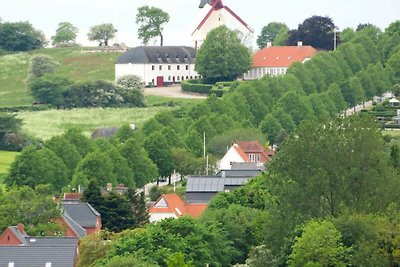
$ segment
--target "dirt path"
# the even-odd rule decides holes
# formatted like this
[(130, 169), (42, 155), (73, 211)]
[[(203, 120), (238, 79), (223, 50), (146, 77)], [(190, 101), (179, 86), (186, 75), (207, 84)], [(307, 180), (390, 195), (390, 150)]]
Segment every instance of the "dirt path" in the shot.
[(174, 98), (198, 99), (206, 99), (207, 97), (202, 95), (196, 94), (190, 94), (185, 92), (181, 90), (181, 86), (179, 85), (172, 85), (174, 86), (163, 87), (145, 88), (145, 94), (148, 95), (162, 96)]

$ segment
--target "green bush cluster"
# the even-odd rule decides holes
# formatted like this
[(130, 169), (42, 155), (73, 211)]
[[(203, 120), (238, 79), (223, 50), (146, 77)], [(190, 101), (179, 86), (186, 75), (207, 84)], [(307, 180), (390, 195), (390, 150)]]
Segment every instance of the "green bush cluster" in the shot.
[(181, 86), (183, 91), (188, 92), (198, 93), (205, 94), (209, 94), (213, 86), (208, 84), (201, 84), (200, 85), (199, 80), (185, 80), (187, 81), (182, 81)]

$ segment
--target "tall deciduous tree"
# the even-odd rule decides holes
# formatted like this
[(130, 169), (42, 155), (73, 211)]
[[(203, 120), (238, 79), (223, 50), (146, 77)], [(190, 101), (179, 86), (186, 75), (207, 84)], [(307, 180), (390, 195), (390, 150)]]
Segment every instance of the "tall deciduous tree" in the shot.
[(67, 91), (69, 86), (72, 82), (67, 78), (56, 75), (45, 74), (39, 78), (33, 79), (29, 82), (28, 86), (35, 100), (40, 103), (44, 103), (59, 106), (64, 104), (64, 100), (63, 93)]
[(139, 39), (141, 39), (146, 46), (151, 39), (156, 37), (160, 37), (160, 45), (163, 46), (163, 33), (162, 35), (164, 24), (168, 22), (170, 18), (168, 13), (159, 8), (155, 7), (150, 7), (146, 5), (138, 8), (138, 12), (136, 16), (136, 23), (139, 24), (138, 35)]
[(31, 61), (28, 70), (28, 79), (38, 78), (42, 76), (47, 73), (48, 74), (54, 74), (60, 64), (51, 57), (48, 55), (36, 55), (31, 58)]
[(69, 22), (60, 22), (58, 25), (55, 36), (51, 37), (53, 46), (54, 45), (63, 44), (67, 44), (71, 42), (75, 42), (76, 36), (77, 38), (78, 28)]
[(35, 49), (42, 48), (46, 43), (45, 36), (41, 31), (37, 30), (27, 21), (25, 22), (6, 22), (0, 23), (0, 49), (8, 51), (27, 51)]
[(305, 45), (310, 45), (317, 49), (329, 50), (333, 50), (333, 32), (336, 27), (331, 18), (327, 17), (319, 16), (313, 16), (306, 19), (303, 23), (299, 25), (297, 30), (293, 30), (289, 32), (289, 37), (287, 41), (287, 45), (296, 45), (298, 41), (302, 41)]
[(261, 49), (266, 46), (268, 42), (274, 42), (276, 38), (281, 32), (282, 31), (286, 31), (288, 33), (289, 29), (286, 24), (278, 22), (272, 22), (267, 25), (263, 27), (260, 34), (257, 39), (257, 44), (260, 49)]
[(241, 43), (235, 31), (231, 31), (225, 26), (220, 26), (209, 32), (201, 47), (199, 49), (196, 56), (196, 71), (205, 77), (230, 80), (238, 77), (250, 69), (251, 61), (250, 51)]
[(111, 23), (104, 23), (106, 24), (102, 24), (96, 25), (91, 27), (88, 33), (88, 39), (91, 41), (97, 41), (99, 42), (99, 46), (108, 46), (108, 43), (110, 39), (112, 39), (117, 31)]

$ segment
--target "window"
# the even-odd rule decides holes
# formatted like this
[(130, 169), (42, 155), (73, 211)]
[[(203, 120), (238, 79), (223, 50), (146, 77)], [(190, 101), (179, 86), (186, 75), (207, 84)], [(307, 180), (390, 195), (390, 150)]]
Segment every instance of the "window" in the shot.
[(46, 262), (46, 263), (45, 267), (51, 267), (52, 265), (52, 263), (50, 262)]
[(256, 154), (252, 153), (250, 154), (249, 155), (249, 160), (252, 162), (259, 162), (261, 161), (261, 157), (259, 153)]
[(180, 66), (178, 64), (177, 66), (177, 70), (180, 70)]
[(171, 76), (168, 76), (168, 81), (171, 81)]
[(159, 70), (162, 70), (162, 65), (159, 65)]
[(186, 65), (186, 70), (189, 70), (189, 65)]
[(183, 77), (182, 75), (181, 80), (184, 80), (184, 76)]
[(14, 262), (9, 262), (8, 265), (8, 267), (14, 267)]
[(180, 77), (178, 75), (177, 78), (178, 82), (180, 79)]
[(187, 77), (186, 75), (186, 79), (189, 79), (188, 75)]
[(152, 66), (152, 70), (154, 71), (155, 70), (155, 66), (153, 64)]
[(171, 66), (169, 64), (168, 66), (168, 70), (171, 70)]

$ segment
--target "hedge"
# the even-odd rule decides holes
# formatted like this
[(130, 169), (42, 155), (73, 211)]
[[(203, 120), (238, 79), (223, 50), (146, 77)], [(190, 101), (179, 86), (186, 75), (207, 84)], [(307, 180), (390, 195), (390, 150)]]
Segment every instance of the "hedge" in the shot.
[(384, 127), (386, 129), (400, 129), (400, 124), (385, 124)]
[(212, 89), (213, 85), (207, 84), (201, 84), (200, 85), (199, 80), (185, 80), (181, 82), (181, 87), (183, 91), (188, 92), (198, 93), (205, 94), (209, 94), (210, 90)]
[(39, 111), (48, 110), (54, 108), (54, 106), (46, 104), (38, 104), (40, 105), (22, 106), (4, 107), (0, 107), (0, 112), (11, 112), (28, 111)]
[(222, 97), (223, 95), (224, 94), (230, 90), (226, 88), (221, 89), (217, 88), (214, 88), (210, 90), (209, 94), (212, 95), (210, 94), (214, 94), (218, 97)]
[(222, 89), (225, 87), (228, 87), (232, 89), (236, 88), (239, 84), (239, 81), (224, 81), (222, 82), (218, 82), (215, 84), (217, 88)]

